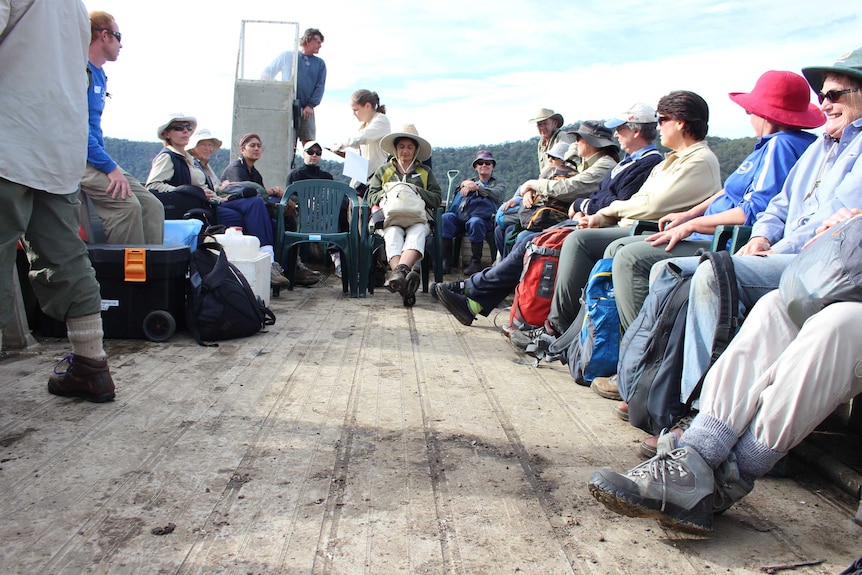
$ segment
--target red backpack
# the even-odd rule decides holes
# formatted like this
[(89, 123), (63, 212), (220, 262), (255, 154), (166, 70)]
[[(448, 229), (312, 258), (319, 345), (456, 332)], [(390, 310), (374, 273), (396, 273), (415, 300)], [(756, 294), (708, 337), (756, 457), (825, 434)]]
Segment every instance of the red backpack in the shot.
[(513, 328), (524, 330), (534, 329), (543, 325), (549, 313), (554, 290), (559, 258), (563, 242), (576, 227), (565, 227), (551, 228), (533, 237), (527, 245), (521, 277), (515, 291), (514, 300), (510, 313), (510, 323)]

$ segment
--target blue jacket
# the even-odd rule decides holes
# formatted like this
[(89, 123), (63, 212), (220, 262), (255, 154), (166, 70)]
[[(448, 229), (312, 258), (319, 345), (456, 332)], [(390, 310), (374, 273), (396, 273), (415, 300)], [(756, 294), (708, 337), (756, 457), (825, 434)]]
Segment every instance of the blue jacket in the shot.
[[(765, 210), (769, 202), (780, 192), (789, 173), (800, 157), (816, 138), (813, 134), (799, 130), (787, 130), (762, 137), (736, 171), (727, 178), (724, 185), (724, 194), (716, 198), (705, 211), (704, 216), (725, 212), (736, 207), (742, 208), (746, 216), (745, 225), (751, 225), (755, 222), (757, 215)], [(688, 239), (708, 241), (712, 239), (712, 234), (693, 233)]]
[(101, 117), (107, 95), (106, 86), (107, 78), (103, 70), (88, 62), (87, 66), (90, 71), (90, 80), (87, 92), (88, 106), (88, 144), (87, 161), (97, 169), (107, 174), (113, 171), (118, 166), (104, 149), (104, 142), (101, 124)]
[(577, 203), (577, 210), (589, 216), (596, 213), (616, 200), (627, 200), (638, 191), (654, 167), (664, 159), (654, 145), (649, 145), (626, 157), (613, 168), (607, 174), (600, 183), (599, 189), (592, 193), (589, 198)]
[(824, 134), (810, 145), (791, 170), (780, 193), (773, 198), (753, 226), (752, 237), (763, 236), (769, 241), (776, 254), (794, 254), (799, 252), (806, 241), (812, 237), (819, 226), (842, 207), (862, 209), (862, 162), (856, 162), (862, 152), (862, 118), (844, 128), (840, 141), (836, 142), (829, 136)]
[(322, 99), (324, 92), (326, 77), (326, 67), (324, 61), (315, 55), (306, 56), (300, 52), (298, 56), (297, 65), (297, 98), (302, 107), (308, 106), (315, 107), (319, 105)]

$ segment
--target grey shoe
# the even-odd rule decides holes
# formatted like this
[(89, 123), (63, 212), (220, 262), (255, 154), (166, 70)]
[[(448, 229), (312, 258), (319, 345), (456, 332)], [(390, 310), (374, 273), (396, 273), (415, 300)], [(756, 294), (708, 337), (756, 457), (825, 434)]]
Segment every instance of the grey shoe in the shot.
[(402, 291), (405, 283), (407, 274), (410, 273), (410, 268), (404, 264), (399, 264), (391, 273), (388, 282), (385, 284), (388, 290), (393, 293), (398, 293)]
[(754, 484), (746, 481), (740, 477), (735, 454), (731, 452), (730, 457), (721, 464), (714, 472), (715, 485), (713, 507), (713, 513), (718, 514), (722, 513), (744, 497), (753, 489)]
[(608, 468), (599, 469), (589, 480), (589, 490), (592, 495), (612, 511), (626, 516), (658, 519), (664, 526), (695, 533), (710, 532), (712, 528), (715, 481), (713, 471), (697, 452), (688, 447), (682, 447), (669, 452), (660, 449), (659, 454), (632, 469), (624, 475), (614, 472)]
[(290, 283), (289, 279), (284, 276), (284, 271), (281, 265), (277, 262), (273, 262), (271, 266), (271, 285), (277, 287), (289, 287)]
[(434, 299), (439, 301), (437, 293), (437, 286), (443, 289), (446, 289), (455, 293), (461, 294), (465, 294), (465, 283), (462, 279), (458, 281), (442, 282), (432, 282), (429, 287), (429, 291)]

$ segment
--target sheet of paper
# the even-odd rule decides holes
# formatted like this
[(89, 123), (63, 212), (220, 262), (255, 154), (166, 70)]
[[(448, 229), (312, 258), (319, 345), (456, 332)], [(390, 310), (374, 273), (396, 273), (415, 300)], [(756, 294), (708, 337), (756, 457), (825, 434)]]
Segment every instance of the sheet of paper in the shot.
[(364, 184), (368, 177), (368, 171), (369, 161), (360, 155), (354, 150), (350, 148), (346, 148), (344, 161), (343, 174)]

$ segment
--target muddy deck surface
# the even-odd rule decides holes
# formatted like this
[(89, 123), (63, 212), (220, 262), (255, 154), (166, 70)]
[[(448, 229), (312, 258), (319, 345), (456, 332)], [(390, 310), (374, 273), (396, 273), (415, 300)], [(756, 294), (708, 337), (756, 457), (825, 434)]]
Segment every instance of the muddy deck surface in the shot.
[(202, 348), (183, 332), (165, 344), (111, 339), (106, 346), (118, 390), (117, 401), (102, 406), (48, 395), (45, 384), (52, 366), (69, 349), (65, 340), (47, 339), (31, 350), (12, 352), (0, 363), (0, 570), (4, 573), (276, 574), (465, 574), (762, 573), (761, 567), (824, 560), (821, 564), (778, 573), (835, 574), (862, 553), (862, 529), (851, 521), (857, 502), (815, 477), (765, 478), (748, 498), (717, 519), (715, 533), (706, 539), (664, 529), (655, 521), (616, 517), (590, 496), (585, 485), (594, 469), (607, 465), (622, 471), (640, 462), (636, 447), (645, 434), (610, 414), (614, 403), (574, 384), (564, 365), (524, 366), (490, 319), (482, 318), (466, 329), (423, 293), (414, 308), (403, 308), (398, 297), (380, 289), (366, 300), (343, 297), (338, 279), (330, 276), (321, 287), (285, 292), (271, 303), (279, 321), (265, 334)]

